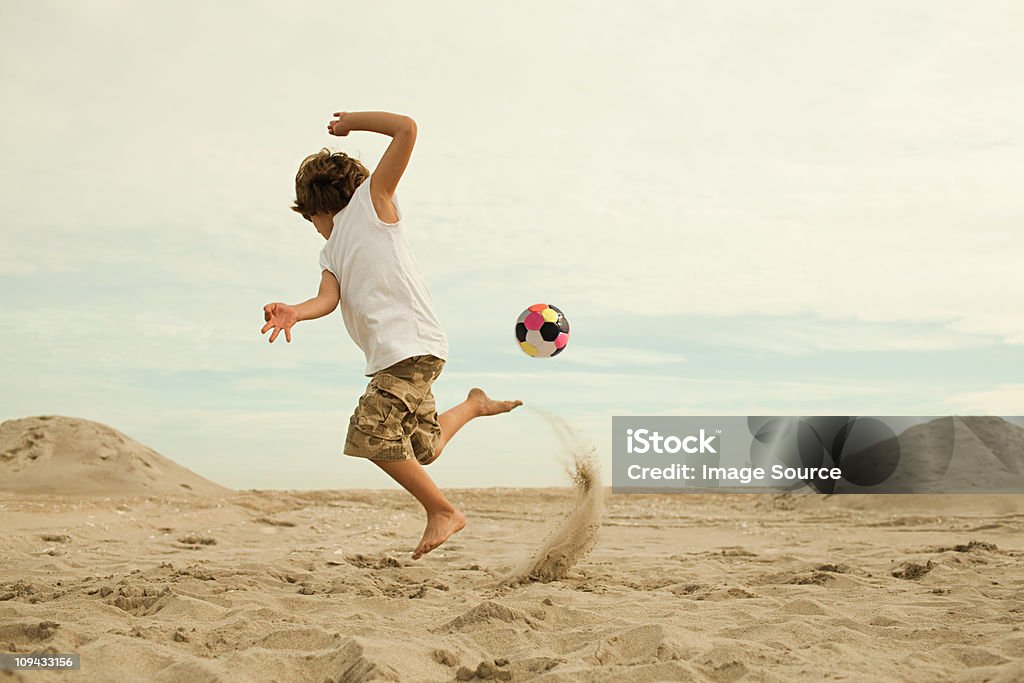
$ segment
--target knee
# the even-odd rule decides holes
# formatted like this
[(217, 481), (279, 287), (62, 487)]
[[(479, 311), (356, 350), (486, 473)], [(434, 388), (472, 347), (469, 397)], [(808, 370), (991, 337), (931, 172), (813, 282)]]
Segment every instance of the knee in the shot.
[(444, 447), (440, 447), (436, 449), (430, 457), (420, 462), (422, 465), (426, 466), (434, 462), (440, 455)]

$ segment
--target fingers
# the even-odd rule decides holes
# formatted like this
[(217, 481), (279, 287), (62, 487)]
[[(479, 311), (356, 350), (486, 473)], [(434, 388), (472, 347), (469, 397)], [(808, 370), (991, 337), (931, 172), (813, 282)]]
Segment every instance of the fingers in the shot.
[(274, 327), (273, 323), (269, 322), (266, 323), (261, 330), (261, 334), (264, 334), (273, 327)]
[(290, 327), (285, 327), (285, 332), (286, 342), (290, 343), (291, 341), (291, 336)]
[(276, 327), (275, 326), (274, 330), (269, 339), (269, 342), (272, 343), (275, 341), (281, 331), (282, 328)]
[(329, 134), (340, 137), (348, 136), (349, 131), (345, 130), (343, 126), (337, 121), (329, 123), (327, 127)]
[(341, 120), (348, 112), (341, 111), (332, 113), (337, 119), (329, 122), (327, 127), (330, 134), (341, 137), (347, 135), (347, 131), (344, 131), (340, 126)]

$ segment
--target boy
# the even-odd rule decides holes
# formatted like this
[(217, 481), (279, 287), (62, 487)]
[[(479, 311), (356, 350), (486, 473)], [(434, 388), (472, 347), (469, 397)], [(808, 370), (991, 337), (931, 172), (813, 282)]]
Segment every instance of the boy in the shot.
[(465, 526), (465, 516), (450, 503), (422, 467), (434, 461), (454, 434), (472, 418), (507, 412), (523, 403), (519, 401), (495, 401), (474, 387), (463, 402), (438, 416), (431, 388), (448, 357), (447, 339), (434, 312), (431, 298), (405, 236), (403, 215), (395, 198), (395, 191), (410, 158), (418, 129), (410, 117), (381, 112), (336, 112), (327, 125), (330, 134), (345, 137), (352, 131), (370, 131), (390, 136), (392, 140), (372, 175), (357, 159), (325, 149), (304, 159), (296, 176), (296, 200), (293, 209), (311, 222), (327, 243), (320, 254), (321, 280), (317, 296), (293, 307), (279, 302), (265, 305), (263, 334), (271, 330), (270, 343), (283, 331), (289, 343), (294, 323), (324, 317), (340, 305), (347, 332), (366, 355), (366, 375), (372, 378), (349, 422), (343, 453), (370, 459), (422, 503), (427, 515), (426, 528), (411, 557), (418, 560)]

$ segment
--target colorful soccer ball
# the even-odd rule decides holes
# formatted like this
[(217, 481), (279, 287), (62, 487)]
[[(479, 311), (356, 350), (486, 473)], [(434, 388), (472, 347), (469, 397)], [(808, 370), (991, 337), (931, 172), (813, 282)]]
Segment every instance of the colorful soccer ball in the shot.
[(521, 313), (515, 326), (515, 335), (520, 348), (528, 355), (538, 358), (546, 358), (558, 355), (565, 349), (569, 339), (569, 324), (561, 310), (550, 304), (539, 303), (531, 306)]

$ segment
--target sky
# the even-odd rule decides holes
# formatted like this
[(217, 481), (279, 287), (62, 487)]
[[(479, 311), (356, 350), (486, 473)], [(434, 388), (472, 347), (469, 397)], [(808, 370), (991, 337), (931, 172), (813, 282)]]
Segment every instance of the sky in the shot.
[[(297, 326), (290, 346), (260, 337), (264, 303), (301, 301), (316, 294), (322, 238), (290, 208), (298, 162), (325, 145), (376, 163), (388, 140), (367, 132), (332, 138), (324, 130), (333, 111), (386, 110), (413, 115), (419, 126), (418, 146), (398, 191), (412, 244), (451, 342), (451, 356), (434, 390), (440, 408), (459, 402), (472, 385), (537, 408), (472, 423), (429, 471), (445, 487), (564, 485), (564, 455), (542, 411), (561, 416), (596, 446), (609, 473), (611, 415), (1024, 415), (1024, 193), (1024, 50), (1024, 7), (1015, 2), (900, 1), (557, 3), (142, 3), (88, 0), (0, 4), (0, 284), (3, 294), (0, 420), (53, 413), (103, 421), (210, 479), (235, 488), (371, 488), (391, 485), (376, 467), (339, 455), (348, 418), (364, 387), (363, 360), (337, 314)], [(512, 331), (518, 312), (537, 301), (557, 304), (572, 324), (571, 344), (555, 359), (533, 360), (517, 349)]]

